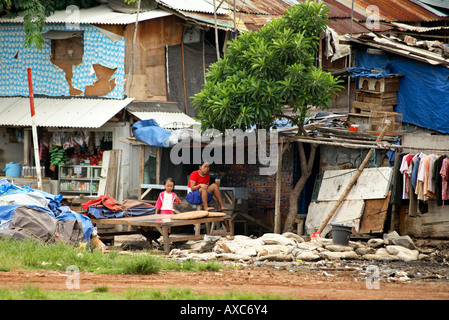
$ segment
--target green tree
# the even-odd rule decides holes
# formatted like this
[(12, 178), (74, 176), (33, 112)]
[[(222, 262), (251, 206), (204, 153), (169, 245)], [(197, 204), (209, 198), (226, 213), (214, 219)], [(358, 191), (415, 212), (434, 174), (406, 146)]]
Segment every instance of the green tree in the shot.
[[(202, 129), (216, 129), (224, 133), (228, 129), (247, 129), (255, 125), (259, 128), (274, 128), (276, 118), (284, 117), (289, 118), (293, 124), (298, 126), (298, 134), (306, 134), (303, 125), (309, 109), (313, 107), (328, 109), (332, 104), (332, 100), (341, 89), (338, 79), (314, 65), (319, 37), (326, 29), (328, 22), (328, 8), (322, 3), (306, 0), (306, 1), (288, 9), (283, 17), (272, 21), (256, 32), (247, 32), (230, 42), (224, 58), (211, 65), (206, 76), (206, 82), (201, 91), (193, 97), (193, 102), (198, 112), (198, 117), (202, 125)], [(283, 231), (292, 231), (297, 212), (297, 201), (304, 185), (311, 173), (316, 147), (312, 144), (309, 159), (306, 158), (303, 145), (299, 143), (301, 169), (303, 174), (291, 193), (289, 213)], [(292, 115), (285, 115), (283, 111), (287, 107), (292, 108)]]

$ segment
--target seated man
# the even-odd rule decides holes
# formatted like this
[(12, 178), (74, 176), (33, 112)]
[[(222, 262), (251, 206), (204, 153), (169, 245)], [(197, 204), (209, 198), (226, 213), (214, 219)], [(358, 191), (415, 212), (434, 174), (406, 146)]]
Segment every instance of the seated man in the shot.
[(192, 172), (189, 177), (188, 188), (188, 193), (186, 199), (190, 204), (197, 205), (202, 203), (205, 211), (214, 209), (213, 207), (209, 207), (208, 204), (214, 196), (219, 203), (221, 210), (227, 210), (227, 208), (223, 205), (221, 193), (219, 187), (216, 183), (210, 184), (210, 176), (208, 172), (210, 168), (209, 163), (205, 162), (199, 166), (199, 170)]

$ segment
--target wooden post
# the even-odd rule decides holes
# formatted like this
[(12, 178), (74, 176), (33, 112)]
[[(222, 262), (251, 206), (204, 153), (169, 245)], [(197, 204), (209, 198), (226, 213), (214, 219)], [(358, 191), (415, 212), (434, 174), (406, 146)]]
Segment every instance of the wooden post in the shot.
[(156, 184), (160, 184), (160, 179), (161, 163), (162, 151), (161, 147), (157, 147), (156, 152)]
[(29, 88), (30, 106), (31, 116), (32, 128), (32, 132), (34, 151), (35, 164), (37, 177), (37, 185), (39, 190), (43, 191), (42, 184), (42, 178), (40, 160), (39, 148), (38, 143), (38, 139), (37, 126), (35, 122), (35, 114), (34, 97), (32, 81), (32, 72), (31, 68), (27, 68), (27, 72)]
[(144, 145), (140, 145), (139, 167), (139, 181), (138, 194), (138, 198), (140, 201), (142, 195), (142, 191), (141, 186), (144, 182), (144, 175), (145, 157), (145, 147)]
[[(344, 200), (359, 177), (372, 155), (375, 148), (371, 148), (355, 174), (342, 194), (337, 202), (330, 212), (327, 217), (323, 222), (318, 231), (321, 233), (329, 222), (341, 204)], [(388, 121), (376, 141), (376, 143), (380, 143), (382, 139), (392, 123)]]
[(275, 201), (275, 207), (274, 228), (274, 233), (276, 233), (280, 234), (281, 232), (281, 213), (280, 209), (281, 187), (281, 171), (282, 163), (283, 145), (283, 141), (281, 140), (278, 146), (277, 168), (276, 175), (276, 180)]

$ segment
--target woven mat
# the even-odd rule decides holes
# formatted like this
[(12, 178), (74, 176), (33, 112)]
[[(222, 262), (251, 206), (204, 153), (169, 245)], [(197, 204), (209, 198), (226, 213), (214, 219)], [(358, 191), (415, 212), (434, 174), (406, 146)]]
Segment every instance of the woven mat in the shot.
[(197, 219), (205, 217), (207, 217), (209, 213), (208, 211), (202, 211), (190, 211), (177, 214), (171, 216), (171, 220), (184, 220)]
[(228, 214), (221, 212), (208, 212), (208, 217), (220, 217), (225, 216)]

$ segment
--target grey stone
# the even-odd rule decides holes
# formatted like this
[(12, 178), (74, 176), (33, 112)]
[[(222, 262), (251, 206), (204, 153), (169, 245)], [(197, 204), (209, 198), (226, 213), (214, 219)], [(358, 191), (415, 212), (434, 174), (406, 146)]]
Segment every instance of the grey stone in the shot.
[(369, 247), (358, 247), (360, 248), (356, 248), (355, 251), (357, 254), (362, 256), (368, 254), (374, 254), (376, 253), (376, 249)]
[(366, 254), (362, 256), (362, 258), (367, 260), (382, 261), (396, 261), (400, 260), (397, 256), (386, 254), (388, 255), (376, 254)]
[(215, 243), (223, 238), (219, 236), (214, 236), (204, 235), (204, 239), (200, 246), (199, 251), (201, 253), (208, 252), (212, 251), (215, 246)]
[(383, 238), (385, 245), (389, 245), (393, 244), (392, 240), (401, 236), (395, 231), (393, 231), (391, 232), (383, 235)]
[(315, 252), (309, 251), (303, 251), (295, 256), (296, 261), (297, 260), (308, 261), (316, 261), (321, 259), (320, 255), (313, 253)]
[(266, 255), (257, 257), (256, 260), (259, 261), (293, 261), (294, 257), (292, 255), (288, 254), (269, 254), (271, 255)]
[(375, 238), (368, 240), (367, 244), (369, 244), (367, 245), (373, 248), (377, 248), (380, 247), (384, 245), (384, 240), (379, 238)]
[(416, 249), (416, 247), (413, 241), (410, 237), (411, 236), (400, 236), (392, 239), (392, 243), (395, 245), (398, 245), (409, 249), (412, 250)]
[(268, 245), (285, 245), (283, 246), (290, 245), (295, 246), (296, 244), (295, 240), (291, 239), (292, 238), (287, 238), (279, 234), (271, 233), (267, 233), (257, 239), (263, 241), (263, 244)]
[(330, 251), (335, 252), (341, 252), (350, 251), (354, 251), (354, 248), (350, 246), (341, 245), (335, 244), (331, 244), (329, 245), (325, 245), (325, 248)]
[(411, 250), (402, 246), (394, 245), (390, 245), (386, 247), (386, 249), (389, 254), (397, 256), (400, 260), (405, 261), (413, 261), (418, 260), (419, 252), (418, 250)]
[(282, 234), (283, 237), (296, 240), (298, 243), (302, 243), (306, 241), (300, 236), (294, 233), (290, 232), (286, 232)]
[(328, 251), (326, 252), (321, 252), (320, 255), (323, 258), (331, 260), (344, 259), (350, 259), (355, 260), (353, 259), (357, 259), (360, 257), (354, 251), (334, 252)]

